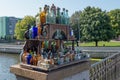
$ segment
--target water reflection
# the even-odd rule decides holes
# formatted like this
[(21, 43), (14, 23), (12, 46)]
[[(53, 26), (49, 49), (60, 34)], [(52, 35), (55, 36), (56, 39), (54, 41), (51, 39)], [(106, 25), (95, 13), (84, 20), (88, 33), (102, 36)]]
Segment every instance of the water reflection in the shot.
[(16, 80), (15, 75), (14, 76), (11, 72), (10, 74), (10, 66), (18, 63), (19, 61), (19, 54), (12, 54), (4, 53), (0, 53), (0, 80)]

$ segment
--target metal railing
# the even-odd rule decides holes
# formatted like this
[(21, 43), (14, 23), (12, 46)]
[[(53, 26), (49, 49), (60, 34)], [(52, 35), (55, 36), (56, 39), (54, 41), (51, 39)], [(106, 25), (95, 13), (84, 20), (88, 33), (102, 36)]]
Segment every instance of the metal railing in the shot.
[(115, 54), (114, 54), (110, 56), (109, 56), (101, 61), (91, 65), (90, 72), (90, 80), (120, 80), (120, 52), (119, 52)]

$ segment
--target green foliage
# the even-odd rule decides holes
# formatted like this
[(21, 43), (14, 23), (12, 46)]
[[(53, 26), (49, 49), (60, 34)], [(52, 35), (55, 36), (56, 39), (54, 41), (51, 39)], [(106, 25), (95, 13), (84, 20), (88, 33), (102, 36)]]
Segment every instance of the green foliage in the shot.
[(115, 33), (115, 37), (118, 37), (120, 34), (120, 9), (116, 9), (114, 10), (110, 10), (112, 11), (108, 12), (108, 14), (110, 17), (110, 23)]
[(22, 20), (17, 22), (16, 24), (15, 31), (15, 35), (13, 35), (17, 38), (15, 39), (22, 40), (24, 39), (24, 34), (27, 29), (28, 29), (28, 25), (33, 26), (31, 25), (35, 25), (34, 21), (35, 23), (35, 18), (31, 16), (25, 16)]
[(101, 9), (93, 7), (90, 7), (90, 6), (86, 8), (81, 12), (80, 17), (80, 27), (81, 41), (95, 41), (96, 43), (96, 47), (99, 41), (108, 41), (113, 37), (112, 33), (113, 35), (112, 29), (109, 23), (110, 21), (109, 17), (106, 12), (101, 10)]

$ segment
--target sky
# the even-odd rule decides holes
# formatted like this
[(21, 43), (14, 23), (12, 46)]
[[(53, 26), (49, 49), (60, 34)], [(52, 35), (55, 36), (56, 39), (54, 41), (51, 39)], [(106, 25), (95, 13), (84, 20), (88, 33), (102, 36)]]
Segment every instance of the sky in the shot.
[(120, 4), (119, 0), (0, 0), (0, 16), (11, 16), (15, 17), (22, 18), (27, 15), (35, 16), (39, 11), (39, 7), (40, 7), (44, 8), (42, 7), (46, 4), (51, 6), (53, 4), (58, 7), (63, 8), (65, 8), (69, 10), (69, 16), (70, 16), (76, 11), (84, 10), (84, 8), (88, 7), (86, 6), (98, 7), (102, 9), (104, 12), (104, 10), (109, 11), (115, 9), (120, 9)]

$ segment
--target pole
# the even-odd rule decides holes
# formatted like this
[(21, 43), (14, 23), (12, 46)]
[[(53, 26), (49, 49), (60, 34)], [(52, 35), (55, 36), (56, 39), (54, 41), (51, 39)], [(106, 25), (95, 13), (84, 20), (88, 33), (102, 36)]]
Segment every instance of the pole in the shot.
[(78, 22), (78, 40), (80, 43), (80, 29), (79, 22), (79, 18), (77, 18)]
[(78, 32), (79, 34), (78, 35), (78, 39), (80, 43), (80, 29), (79, 22), (79, 18), (78, 20), (78, 30), (79, 28)]

